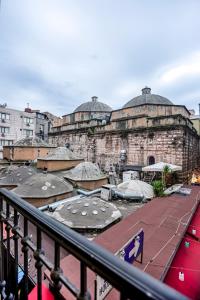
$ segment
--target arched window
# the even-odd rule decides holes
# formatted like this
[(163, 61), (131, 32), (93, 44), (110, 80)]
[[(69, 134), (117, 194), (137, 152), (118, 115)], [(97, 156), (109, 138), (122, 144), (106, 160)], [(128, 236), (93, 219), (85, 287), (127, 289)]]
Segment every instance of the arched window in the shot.
[(155, 157), (153, 156), (149, 156), (148, 159), (148, 165), (156, 164), (155, 163)]

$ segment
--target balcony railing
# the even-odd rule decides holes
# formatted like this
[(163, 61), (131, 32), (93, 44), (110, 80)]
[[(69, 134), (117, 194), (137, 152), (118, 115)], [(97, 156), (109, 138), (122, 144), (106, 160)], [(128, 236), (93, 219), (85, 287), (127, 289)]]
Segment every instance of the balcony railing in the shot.
[[(49, 270), (52, 279), (50, 288), (56, 299), (59, 299), (61, 286), (65, 286), (76, 299), (84, 300), (88, 300), (96, 297), (89, 293), (87, 285), (87, 267), (109, 282), (115, 288), (120, 292), (120, 299), (176, 299), (174, 300), (187, 299), (184, 296), (133, 266), (121, 260), (96, 244), (88, 240), (81, 235), (55, 220), (49, 217), (10, 191), (4, 189), (0, 189), (0, 235), (1, 239), (0, 274), (1, 299), (19, 299), (19, 294), (18, 275), (19, 265), (21, 265), (24, 274), (23, 285), (21, 289), (23, 293), (23, 299), (28, 299), (30, 288), (29, 252), (33, 252), (35, 262), (36, 278), (38, 300), (42, 298), (42, 287), (43, 273), (44, 269)], [(80, 287), (75, 286), (65, 275), (60, 267), (60, 262), (61, 248), (63, 248), (80, 262), (80, 278)], [(54, 255), (53, 262), (48, 259), (43, 250), (43, 243), (42, 234), (46, 235), (53, 241)], [(35, 234), (35, 244), (30, 234), (30, 223), (36, 229)]]

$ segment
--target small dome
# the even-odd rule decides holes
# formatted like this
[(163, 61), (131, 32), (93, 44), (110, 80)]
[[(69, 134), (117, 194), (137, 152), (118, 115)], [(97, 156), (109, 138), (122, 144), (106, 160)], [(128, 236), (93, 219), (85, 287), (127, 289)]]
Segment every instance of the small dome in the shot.
[(83, 162), (79, 164), (76, 167), (69, 171), (68, 171), (64, 177), (64, 178), (69, 179), (80, 181), (88, 181), (92, 180), (92, 181), (101, 179), (102, 178), (106, 178), (106, 176), (100, 171), (99, 167), (94, 164), (90, 162)]
[(145, 104), (154, 104), (161, 105), (159, 104), (168, 105), (173, 105), (173, 103), (169, 100), (166, 98), (159, 95), (153, 94), (151, 94), (151, 88), (147, 87), (146, 87), (142, 89), (142, 95), (136, 97), (132, 99), (123, 106), (123, 108), (125, 108), (142, 105)]
[(28, 137), (21, 139), (17, 141), (17, 142), (12, 145), (12, 146), (16, 147), (14, 146), (22, 147), (20, 146), (25, 147), (50, 147), (49, 144), (48, 144), (39, 138), (37, 137)]
[(52, 161), (56, 160), (60, 161), (58, 160), (81, 160), (79, 161), (83, 160), (83, 159), (77, 156), (69, 149), (65, 147), (58, 147), (50, 151), (49, 154), (47, 156), (38, 158), (38, 160), (52, 160)]
[(116, 206), (110, 202), (104, 201), (98, 197), (94, 196), (78, 199), (69, 200), (65, 203), (58, 206), (54, 212), (47, 212), (48, 215), (56, 219), (62, 223), (76, 230), (81, 231), (94, 230), (94, 232), (104, 230), (108, 226), (115, 222), (119, 221), (122, 215)]
[(112, 110), (112, 108), (106, 104), (98, 101), (98, 97), (94, 96), (92, 97), (92, 101), (86, 102), (77, 107), (74, 111), (75, 112), (107, 112), (111, 112)]
[(37, 170), (30, 166), (23, 166), (17, 167), (10, 169), (11, 166), (4, 170), (4, 177), (0, 179), (0, 187), (6, 185), (11, 186), (9, 185), (14, 185), (18, 186), (18, 185), (22, 184), (32, 176), (36, 174), (37, 172)]
[(22, 198), (48, 198), (54, 196), (61, 195), (65, 193), (73, 192), (73, 188), (71, 184), (60, 178), (52, 174), (47, 173), (47, 174), (40, 173), (40, 174), (33, 175), (26, 180), (23, 184), (12, 190)]

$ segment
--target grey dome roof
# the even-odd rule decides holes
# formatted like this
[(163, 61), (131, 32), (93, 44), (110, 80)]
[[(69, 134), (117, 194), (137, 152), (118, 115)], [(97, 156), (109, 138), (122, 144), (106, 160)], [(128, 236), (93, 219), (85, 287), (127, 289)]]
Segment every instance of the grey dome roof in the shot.
[(125, 108), (142, 105), (145, 104), (155, 104), (159, 105), (160, 104), (169, 105), (173, 105), (173, 103), (168, 99), (159, 95), (153, 94), (151, 94), (151, 89), (147, 87), (146, 87), (142, 89), (142, 95), (136, 97), (132, 99), (123, 106), (123, 108)]
[(68, 226), (77, 230), (102, 230), (108, 226), (115, 222), (121, 218), (121, 214), (117, 207), (112, 203), (103, 200), (96, 196), (89, 197), (78, 199), (68, 200), (67, 202), (56, 207), (56, 210), (53, 212), (47, 212), (47, 214), (56, 219), (62, 223)]
[(101, 102), (97, 101), (98, 97), (94, 96), (92, 97), (92, 101), (86, 102), (77, 107), (74, 111), (75, 112), (79, 112), (83, 111), (88, 112), (111, 112), (112, 110), (112, 108), (106, 104)]
[(0, 186), (3, 185), (18, 185), (22, 184), (32, 176), (36, 174), (37, 172), (38, 171), (34, 168), (30, 166), (19, 166), (21, 167), (11, 168), (7, 168), (4, 172), (5, 177), (1, 178), (0, 181)]
[(32, 198), (46, 198), (71, 192), (73, 191), (73, 189), (72, 185), (63, 179), (60, 178), (52, 174), (46, 173), (48, 174), (38, 173), (40, 174), (33, 175), (26, 180), (23, 184), (12, 190), (13, 192), (17, 194), (21, 197)]
[(90, 181), (99, 180), (106, 177), (100, 170), (98, 166), (93, 163), (89, 162), (83, 162), (79, 164), (76, 167), (65, 173), (64, 178), (73, 180), (78, 181)]
[(59, 160), (63, 161), (68, 160), (78, 160), (82, 161), (84, 159), (77, 156), (69, 149), (65, 147), (58, 147), (54, 149), (49, 151), (49, 154), (44, 157), (41, 157), (37, 159), (40, 160), (48, 160), (46, 161), (53, 160), (51, 161)]

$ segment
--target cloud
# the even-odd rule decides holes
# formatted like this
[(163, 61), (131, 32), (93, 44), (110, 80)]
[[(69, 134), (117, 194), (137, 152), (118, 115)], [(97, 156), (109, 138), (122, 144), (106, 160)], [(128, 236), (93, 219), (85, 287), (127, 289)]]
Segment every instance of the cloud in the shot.
[(200, 1), (193, 1), (181, 0), (161, 2), (157, 0), (144, 0), (140, 1), (128, 0), (99, 0), (95, 1), (89, 0), (83, 1), (55, 0), (20, 0), (16, 1), (8, 0), (3, 0), (0, 19), (0, 97), (9, 107), (24, 108), (27, 102), (36, 109), (47, 110), (59, 115), (71, 112), (84, 101), (88, 101), (93, 94), (99, 96), (99, 100), (105, 102), (114, 108), (122, 107), (127, 101), (141, 93), (141, 89), (146, 85), (150, 85), (153, 92), (167, 97), (176, 103), (197, 108), (199, 89), (199, 67), (200, 40), (198, 36), (200, 25), (199, 13), (200, 7)]

